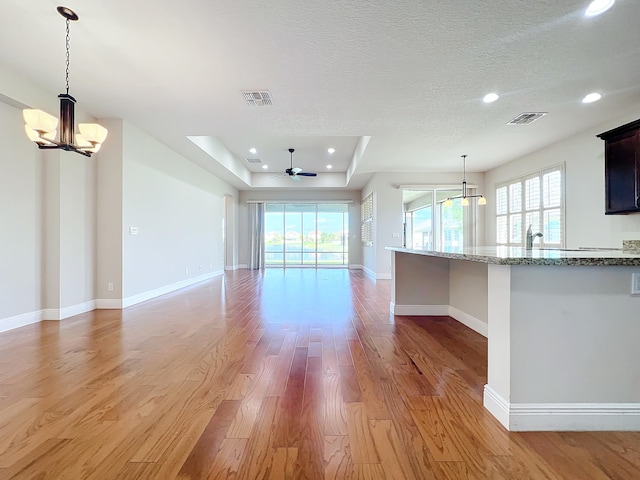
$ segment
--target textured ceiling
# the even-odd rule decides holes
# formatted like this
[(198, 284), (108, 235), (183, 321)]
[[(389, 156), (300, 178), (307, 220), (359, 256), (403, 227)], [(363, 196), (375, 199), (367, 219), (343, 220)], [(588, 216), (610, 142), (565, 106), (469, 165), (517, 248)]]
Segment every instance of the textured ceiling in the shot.
[[(80, 107), (98, 118), (121, 117), (240, 188), (251, 188), (228, 165), (197, 147), (187, 136), (209, 137), (226, 148), (228, 156), (251, 177), (246, 160), (250, 146), (276, 171), (288, 166), (288, 147), (296, 148), (295, 163), (305, 170), (321, 172), (328, 161), (326, 149), (334, 145), (333, 172), (354, 170), (348, 188), (360, 188), (369, 173), (391, 171), (461, 171), (460, 154), (468, 154), (468, 171), (484, 171), (614, 117), (640, 103), (640, 1), (618, 0), (612, 10), (596, 18), (583, 17), (588, 1), (491, 1), (461, 0), (453, 2), (393, 1), (294, 2), (290, 0), (214, 2), (204, 0), (88, 1), (70, 0), (64, 4), (77, 12), (81, 20), (71, 25), (71, 90)], [(55, 10), (58, 1), (2, 0), (1, 66), (33, 81), (56, 96), (64, 87), (64, 21)], [(241, 90), (269, 89), (275, 102), (272, 107), (247, 107)], [(530, 110), (550, 113), (529, 126), (505, 126), (512, 117)], [(579, 100), (592, 90), (603, 93), (602, 101), (585, 106)], [(372, 137), (357, 162), (351, 163), (359, 138)], [(502, 95), (495, 104), (482, 104), (483, 95), (494, 90)]]

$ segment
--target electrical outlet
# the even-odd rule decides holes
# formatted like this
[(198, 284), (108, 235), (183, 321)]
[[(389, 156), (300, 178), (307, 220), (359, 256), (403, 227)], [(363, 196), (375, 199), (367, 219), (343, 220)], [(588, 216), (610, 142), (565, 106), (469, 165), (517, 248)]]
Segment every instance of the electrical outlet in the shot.
[(114, 291), (114, 286), (113, 282), (108, 282), (108, 291)]
[(137, 235), (139, 234), (139, 230), (138, 227), (130, 227), (129, 230), (129, 234), (132, 235)]
[(185, 274), (189, 274), (189, 270), (187, 267), (185, 270)]
[(632, 273), (632, 283), (631, 294), (634, 295), (640, 295), (640, 273)]

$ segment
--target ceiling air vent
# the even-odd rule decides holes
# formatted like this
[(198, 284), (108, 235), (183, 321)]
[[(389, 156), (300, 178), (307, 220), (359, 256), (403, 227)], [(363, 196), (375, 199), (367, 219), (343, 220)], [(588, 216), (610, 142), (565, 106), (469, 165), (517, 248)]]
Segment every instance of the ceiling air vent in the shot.
[(511, 120), (506, 125), (527, 125), (547, 114), (547, 112), (525, 112), (527, 113), (522, 113)]
[(271, 95), (269, 91), (242, 91), (243, 94), (248, 105), (251, 106), (272, 106), (273, 104)]
[(247, 163), (252, 164), (261, 164), (263, 163), (261, 159), (257, 158), (246, 158)]

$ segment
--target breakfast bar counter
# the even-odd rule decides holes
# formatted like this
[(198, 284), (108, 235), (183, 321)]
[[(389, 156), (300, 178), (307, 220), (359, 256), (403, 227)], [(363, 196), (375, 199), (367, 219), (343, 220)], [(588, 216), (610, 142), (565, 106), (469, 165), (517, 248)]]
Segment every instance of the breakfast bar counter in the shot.
[(479, 247), (456, 251), (414, 250), (388, 246), (392, 256), (391, 312), (396, 315), (449, 315), (488, 338), (488, 378), (484, 393), (484, 405), (507, 429), (516, 431), (537, 430), (640, 430), (640, 295), (632, 295), (633, 283), (640, 284), (640, 252), (620, 249), (526, 249), (511, 247)]

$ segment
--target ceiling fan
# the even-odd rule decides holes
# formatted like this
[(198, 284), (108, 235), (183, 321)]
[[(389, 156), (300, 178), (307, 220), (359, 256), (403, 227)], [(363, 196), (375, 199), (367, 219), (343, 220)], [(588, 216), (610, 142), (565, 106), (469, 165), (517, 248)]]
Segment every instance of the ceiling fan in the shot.
[(303, 172), (301, 168), (297, 167), (293, 168), (292, 157), (293, 153), (296, 149), (290, 148), (288, 150), (290, 153), (291, 159), (290, 168), (286, 169), (285, 173), (289, 175), (293, 181), (300, 181), (300, 177), (305, 176), (309, 177), (313, 177), (317, 176), (317, 173), (307, 172)]

